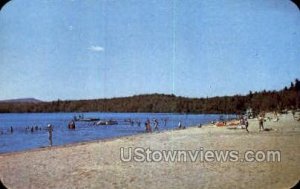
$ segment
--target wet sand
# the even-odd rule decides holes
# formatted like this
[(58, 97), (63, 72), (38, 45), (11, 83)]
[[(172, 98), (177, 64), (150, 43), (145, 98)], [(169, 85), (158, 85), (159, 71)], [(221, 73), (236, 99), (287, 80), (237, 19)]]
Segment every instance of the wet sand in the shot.
[[(289, 188), (299, 181), (300, 177), (300, 122), (293, 119), (291, 114), (279, 116), (279, 122), (265, 121), (265, 127), (274, 129), (270, 131), (258, 132), (258, 120), (250, 120), (249, 133), (242, 129), (227, 129), (226, 127), (204, 126), (200, 128), (195, 127), (186, 129), (147, 134), (102, 141), (74, 144), (61, 147), (53, 147), (23, 152), (4, 154), (0, 154), (0, 179), (9, 188), (149, 188), (273, 188)], [(191, 162), (121, 162), (120, 157), (120, 147), (142, 147), (154, 150), (196, 150), (201, 147), (207, 150), (238, 150), (242, 153), (246, 150), (281, 150), (281, 162), (205, 162), (201, 161)]]

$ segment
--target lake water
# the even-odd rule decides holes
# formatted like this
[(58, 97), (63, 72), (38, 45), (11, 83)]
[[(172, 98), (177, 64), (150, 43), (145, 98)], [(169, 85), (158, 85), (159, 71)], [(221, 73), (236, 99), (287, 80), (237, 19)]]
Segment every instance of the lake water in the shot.
[[(54, 146), (86, 141), (111, 138), (122, 136), (134, 135), (145, 132), (145, 126), (144, 124), (147, 119), (151, 120), (152, 130), (154, 124), (153, 119), (157, 119), (159, 123), (159, 131), (177, 128), (179, 120), (185, 126), (194, 126), (200, 124), (204, 124), (215, 120), (219, 120), (222, 115), (225, 119), (234, 117), (234, 115), (199, 114), (201, 115), (193, 114), (154, 113), (104, 113), (94, 112), (92, 113), (18, 113), (0, 114), (0, 153), (21, 151), (49, 146), (47, 126), (49, 123), (53, 125), (53, 144)], [(69, 130), (67, 126), (70, 120), (81, 114), (86, 118), (98, 118), (107, 120), (112, 119), (116, 120), (118, 125), (102, 126), (95, 125), (94, 122), (76, 122), (76, 130)], [(38, 125), (38, 129), (31, 131), (31, 127), (34, 127)], [(125, 121), (130, 119), (134, 121), (133, 126), (129, 121)], [(137, 119), (141, 122), (140, 126), (136, 123)], [(13, 126), (13, 132), (9, 129)]]

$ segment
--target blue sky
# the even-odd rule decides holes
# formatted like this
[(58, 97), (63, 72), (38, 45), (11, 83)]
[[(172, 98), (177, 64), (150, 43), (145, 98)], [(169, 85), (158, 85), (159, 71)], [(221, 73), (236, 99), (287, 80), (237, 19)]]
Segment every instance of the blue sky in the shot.
[(287, 0), (212, 0), (206, 1), (190, 0), (59, 0), (12, 0), (0, 11), (0, 99), (32, 97), (44, 100), (105, 98), (151, 93), (164, 93), (192, 97), (217, 96), (239, 94), (247, 94), (250, 90), (254, 91), (280, 89), (287, 85), (296, 78), (300, 78), (300, 12), (294, 4)]

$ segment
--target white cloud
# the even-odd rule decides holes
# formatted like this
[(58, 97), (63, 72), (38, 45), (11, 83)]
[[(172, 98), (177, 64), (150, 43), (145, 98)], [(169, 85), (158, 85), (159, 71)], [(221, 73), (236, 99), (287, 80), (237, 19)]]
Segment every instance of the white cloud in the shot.
[(104, 48), (100, 46), (90, 46), (88, 49), (95, 52), (100, 52), (104, 51)]

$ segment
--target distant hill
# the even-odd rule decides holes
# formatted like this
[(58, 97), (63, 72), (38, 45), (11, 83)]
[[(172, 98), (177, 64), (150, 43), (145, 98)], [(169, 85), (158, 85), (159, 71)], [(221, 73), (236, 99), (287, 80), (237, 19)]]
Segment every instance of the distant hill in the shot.
[(32, 98), (8, 100), (0, 102), (0, 113), (33, 112), (130, 112), (181, 113), (194, 113), (207, 114), (224, 113), (229, 114), (233, 113), (238, 114), (243, 113), (248, 108), (252, 108), (254, 114), (261, 112), (280, 111), (286, 109), (300, 109), (300, 80), (295, 78), (295, 82), (291, 82), (290, 87), (286, 86), (282, 90), (276, 91), (268, 91), (264, 90), (259, 92), (255, 92), (249, 91), (249, 94), (245, 95), (224, 96), (220, 97), (194, 98), (182, 97), (173, 95), (159, 94), (148, 94), (126, 97), (122, 97), (106, 99), (76, 100), (60, 100), (48, 102), (43, 102)]
[(39, 103), (43, 101), (33, 98), (19, 98), (17, 99), (12, 99), (4, 100), (0, 100), (0, 102), (5, 103), (5, 102), (10, 103)]

